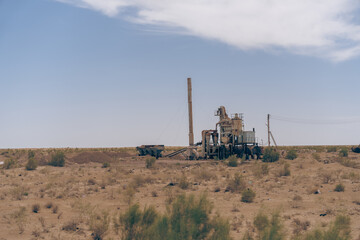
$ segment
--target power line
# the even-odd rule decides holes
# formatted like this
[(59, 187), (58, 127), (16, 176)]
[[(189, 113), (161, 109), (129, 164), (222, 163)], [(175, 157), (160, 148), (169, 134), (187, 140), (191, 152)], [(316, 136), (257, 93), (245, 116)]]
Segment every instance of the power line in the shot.
[(305, 119), (289, 117), (275, 115), (271, 115), (271, 118), (275, 120), (287, 122), (302, 124), (317, 124), (321, 125), (328, 124), (343, 124), (356, 123), (360, 123), (360, 117), (358, 117), (350, 119), (321, 119)]

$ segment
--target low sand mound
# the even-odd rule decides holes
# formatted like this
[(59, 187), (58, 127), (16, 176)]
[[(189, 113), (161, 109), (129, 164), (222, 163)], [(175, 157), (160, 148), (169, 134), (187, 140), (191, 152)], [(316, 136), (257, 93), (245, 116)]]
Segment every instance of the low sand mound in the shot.
[(101, 152), (95, 152), (90, 151), (86, 152), (82, 152), (75, 156), (70, 159), (70, 161), (76, 163), (80, 164), (92, 162), (104, 163), (107, 162), (109, 163), (113, 161), (113, 158), (106, 154)]

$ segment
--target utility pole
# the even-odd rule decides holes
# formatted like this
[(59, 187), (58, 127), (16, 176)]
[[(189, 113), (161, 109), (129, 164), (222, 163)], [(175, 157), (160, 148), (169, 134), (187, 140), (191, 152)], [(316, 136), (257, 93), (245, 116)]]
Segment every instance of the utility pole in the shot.
[(268, 135), (268, 145), (270, 148), (270, 114), (267, 114), (267, 121)]
[(193, 146), (194, 144), (193, 126), (192, 106), (192, 87), (191, 78), (187, 78), (188, 92), (188, 103), (189, 121), (189, 146)]

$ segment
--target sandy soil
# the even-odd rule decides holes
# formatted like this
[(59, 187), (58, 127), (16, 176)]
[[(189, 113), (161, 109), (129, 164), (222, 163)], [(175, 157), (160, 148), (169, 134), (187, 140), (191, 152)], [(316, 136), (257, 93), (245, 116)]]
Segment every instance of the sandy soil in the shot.
[[(141, 207), (154, 205), (158, 211), (166, 211), (166, 207), (177, 194), (183, 193), (199, 195), (205, 193), (214, 206), (213, 214), (217, 213), (228, 219), (231, 225), (231, 236), (235, 239), (240, 239), (248, 229), (255, 237), (256, 232), (253, 226), (254, 216), (261, 211), (268, 213), (279, 211), (289, 239), (293, 237), (297, 227), (293, 220), (309, 221), (310, 225), (306, 231), (310, 231), (315, 228), (326, 228), (336, 215), (343, 214), (350, 216), (353, 239), (360, 239), (360, 155), (350, 152), (348, 157), (340, 158), (338, 152), (327, 152), (322, 149), (315, 150), (310, 148), (298, 148), (298, 157), (294, 160), (281, 159), (274, 163), (264, 163), (255, 160), (243, 163), (236, 167), (229, 167), (224, 162), (212, 160), (191, 161), (172, 159), (158, 159), (154, 167), (149, 169), (145, 168), (145, 160), (149, 157), (138, 157), (133, 149), (63, 149), (66, 156), (66, 167), (53, 167), (44, 165), (56, 150), (52, 149), (35, 149), (35, 157), (41, 163), (36, 170), (28, 171), (24, 169), (27, 159), (27, 150), (0, 150), (0, 161), (13, 158), (17, 164), (14, 168), (1, 170), (0, 177), (0, 239), (92, 239), (89, 224), (92, 214), (106, 211), (113, 220), (128, 209), (130, 203), (139, 203)], [(237, 172), (242, 175), (248, 187), (257, 192), (253, 203), (241, 203), (241, 193), (226, 191), (228, 184)], [(111, 220), (105, 239), (121, 239)], [(290, 165), (290, 176), (280, 176), (279, 172), (286, 162)], [(186, 189), (181, 189), (178, 184), (181, 178), (185, 178), (189, 185)], [(341, 182), (345, 187), (345, 192), (335, 192), (334, 188)], [(263, 173), (259, 170), (263, 164), (268, 165), (269, 173)], [(37, 213), (32, 212), (34, 204), (39, 204), (40, 208)], [(76, 222), (74, 229), (66, 228), (72, 221)], [(109, 163), (110, 167), (102, 168), (104, 163)], [(175, 182), (175, 186), (168, 185)]]

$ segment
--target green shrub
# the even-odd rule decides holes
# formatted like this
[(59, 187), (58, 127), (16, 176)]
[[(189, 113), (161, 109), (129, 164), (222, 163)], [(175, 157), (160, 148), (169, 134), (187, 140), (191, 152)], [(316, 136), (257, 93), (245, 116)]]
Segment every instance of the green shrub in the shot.
[(278, 213), (273, 213), (270, 220), (269, 220), (267, 216), (263, 215), (262, 213), (258, 213), (254, 220), (254, 225), (256, 228), (258, 232), (260, 240), (281, 240), (285, 239), (285, 235), (283, 229), (283, 225), (281, 221), (280, 222), (280, 217)]
[(35, 170), (37, 168), (38, 164), (37, 160), (34, 158), (29, 158), (27, 163), (25, 167), (26, 170)]
[(254, 220), (254, 225), (256, 229), (260, 232), (264, 231), (267, 226), (268, 228), (269, 222), (269, 220), (267, 216), (260, 212), (256, 215), (256, 216)]
[(16, 161), (13, 159), (5, 159), (3, 166), (4, 169), (8, 169), (16, 167)]
[(328, 229), (323, 231), (319, 229), (316, 229), (311, 232), (306, 234), (299, 239), (308, 240), (347, 240), (351, 239), (350, 217), (348, 216), (338, 215), (333, 223), (331, 223)]
[(339, 156), (342, 157), (348, 157), (348, 150), (346, 148), (342, 148), (339, 152)]
[(254, 191), (249, 188), (247, 189), (242, 192), (242, 196), (241, 201), (246, 203), (250, 203), (253, 202), (254, 199), (256, 195)]
[(31, 150), (29, 150), (28, 153), (28, 159), (36, 157), (35, 156), (35, 152)]
[(155, 157), (151, 157), (151, 158), (146, 159), (145, 163), (146, 161), (146, 168), (152, 168), (154, 165), (156, 161), (156, 158)]
[(110, 163), (106, 162), (104, 162), (102, 166), (102, 168), (106, 168), (110, 167)]
[(154, 207), (147, 207), (142, 212), (137, 204), (130, 207), (128, 211), (119, 218), (114, 225), (122, 227), (122, 238), (120, 239), (127, 240), (139, 239), (146, 240), (158, 240), (169, 239), (173, 240), (194, 239), (225, 240), (230, 240), (230, 229), (228, 221), (225, 220), (218, 216), (211, 217), (212, 206), (208, 201), (205, 195), (202, 196), (197, 199), (192, 195), (188, 196), (184, 195), (180, 195), (174, 201), (165, 214), (161, 215), (157, 213)]
[(238, 160), (235, 155), (230, 156), (227, 160), (227, 165), (231, 167), (237, 167), (238, 165)]
[(264, 155), (262, 161), (265, 162), (274, 162), (279, 160), (280, 155), (275, 149), (271, 148), (266, 148), (264, 152)]
[(345, 188), (346, 187), (342, 184), (338, 184), (338, 186), (337, 184), (334, 190), (334, 191), (339, 192), (344, 192)]
[(231, 191), (232, 192), (242, 192), (246, 187), (246, 182), (243, 177), (243, 176), (238, 173), (237, 172), (234, 176), (234, 178), (230, 179), (228, 183), (227, 190)]
[(52, 156), (52, 157), (49, 163), (47, 164), (49, 165), (59, 167), (63, 167), (65, 164), (65, 154), (63, 152), (59, 151), (57, 152), (53, 155)]
[(104, 237), (108, 230), (110, 221), (109, 214), (106, 212), (102, 212), (104, 213), (98, 214), (96, 213), (91, 215), (90, 218), (89, 224), (90, 230), (92, 233), (92, 238), (95, 240), (100, 240), (104, 239)]
[(291, 149), (293, 150), (289, 150), (286, 155), (285, 157), (286, 159), (293, 160), (297, 158), (297, 153), (295, 149)]
[(327, 146), (327, 151), (328, 153), (332, 152), (336, 152), (337, 151), (337, 147), (335, 146), (329, 146), (328, 148)]

